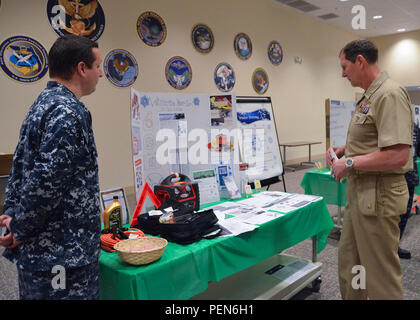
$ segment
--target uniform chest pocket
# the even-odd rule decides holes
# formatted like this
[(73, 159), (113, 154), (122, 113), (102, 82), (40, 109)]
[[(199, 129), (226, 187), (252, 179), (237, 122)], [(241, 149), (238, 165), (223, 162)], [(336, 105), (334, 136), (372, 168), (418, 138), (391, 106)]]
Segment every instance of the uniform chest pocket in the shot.
[(354, 115), (354, 122), (352, 122), (356, 125), (373, 125), (374, 123), (374, 122), (371, 116), (362, 113), (358, 113)]

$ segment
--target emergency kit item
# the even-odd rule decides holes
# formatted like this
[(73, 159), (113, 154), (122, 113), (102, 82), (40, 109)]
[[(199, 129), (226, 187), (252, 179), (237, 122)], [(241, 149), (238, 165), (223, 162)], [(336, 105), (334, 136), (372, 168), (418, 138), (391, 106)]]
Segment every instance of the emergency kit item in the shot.
[(140, 214), (144, 203), (146, 199), (146, 196), (149, 196), (155, 207), (155, 208), (159, 208), (161, 205), (160, 201), (158, 199), (150, 187), (147, 181), (146, 181), (144, 185), (135, 209), (133, 215), (130, 225), (136, 224), (138, 215)]
[(157, 260), (160, 259), (164, 252), (168, 242), (165, 239), (156, 237), (140, 237), (142, 238), (123, 240), (114, 245), (114, 249), (116, 250), (121, 260), (133, 265), (141, 265), (148, 264)]
[(100, 238), (101, 248), (109, 252), (115, 252), (114, 245), (121, 241), (121, 240), (132, 239), (145, 236), (143, 232), (136, 228), (119, 228), (115, 226), (111, 229), (106, 229), (102, 230), (102, 235)]
[(170, 207), (184, 211), (198, 211), (200, 207), (199, 190), (198, 183), (191, 181), (185, 174), (174, 173), (165, 178), (160, 185), (156, 185), (154, 188), (154, 193), (162, 205), (157, 209), (161, 209)]
[(113, 199), (112, 203), (105, 209), (103, 217), (104, 221), (104, 229), (109, 229), (115, 226), (119, 228), (122, 228), (123, 219), (122, 214), (122, 208), (121, 204), (118, 200), (118, 196), (114, 196)]
[(183, 211), (178, 208), (168, 214), (172, 214), (172, 218), (167, 220), (162, 218), (163, 223), (159, 221), (163, 215), (169, 213), (167, 212), (161, 211), (161, 215), (156, 214), (156, 210), (153, 210), (153, 214), (147, 213), (139, 215), (136, 222), (133, 226), (142, 230), (147, 234), (154, 235), (159, 235), (171, 242), (174, 242), (180, 244), (189, 244), (201, 240), (202, 238), (211, 239), (217, 236), (221, 231), (220, 227), (217, 225), (218, 219), (212, 209), (195, 212), (191, 211)]

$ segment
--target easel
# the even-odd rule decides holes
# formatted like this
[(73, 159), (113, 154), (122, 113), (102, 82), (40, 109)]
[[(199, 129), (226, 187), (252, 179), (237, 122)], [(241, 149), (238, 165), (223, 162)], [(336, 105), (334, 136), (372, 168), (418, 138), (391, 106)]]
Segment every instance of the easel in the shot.
[[(284, 173), (283, 159), (281, 151), (278, 142), (279, 141), (276, 127), (276, 123), (273, 109), (271, 103), (271, 97), (264, 97), (242, 96), (237, 96), (236, 99), (237, 104), (240, 103), (263, 103), (270, 104), (271, 108), (271, 113), (273, 120), (274, 129), (276, 133), (277, 143), (280, 158), (280, 162), (282, 165), (282, 170), (280, 174), (272, 177), (260, 180), (261, 184), (261, 188), (267, 186), (267, 191), (271, 184), (277, 183), (281, 181), (283, 182), (284, 192), (286, 192), (285, 178)], [(250, 182), (251, 189), (255, 189), (255, 185), (254, 182)], [(281, 175), (281, 180), (280, 178)]]

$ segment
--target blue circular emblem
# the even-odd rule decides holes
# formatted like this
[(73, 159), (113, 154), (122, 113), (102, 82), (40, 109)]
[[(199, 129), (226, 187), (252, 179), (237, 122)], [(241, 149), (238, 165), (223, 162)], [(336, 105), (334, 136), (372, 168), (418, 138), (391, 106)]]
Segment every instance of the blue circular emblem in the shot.
[(97, 0), (48, 0), (47, 7), (47, 15), (51, 26), (56, 33), (61, 36), (71, 34), (86, 37), (94, 41), (98, 40), (105, 28), (105, 17), (101, 6)]
[(167, 29), (164, 21), (159, 15), (151, 11), (147, 11), (142, 13), (139, 17), (137, 21), (137, 31), (139, 36), (144, 43), (149, 46), (156, 47), (161, 45), (165, 41), (167, 33)]
[(192, 70), (190, 65), (185, 58), (178, 56), (170, 58), (166, 65), (165, 73), (167, 80), (171, 86), (175, 88), (180, 90), (186, 88), (190, 84), (192, 77)]
[(24, 36), (15, 36), (7, 39), (0, 44), (0, 65), (4, 72), (10, 77), (15, 80), (23, 82), (33, 82), (42, 78), (48, 70), (48, 55), (44, 47), (37, 41), (31, 38)]
[(283, 50), (279, 42), (275, 41), (271, 41), (268, 46), (268, 57), (272, 64), (274, 65), (278, 65), (282, 62), (283, 58)]
[(234, 43), (234, 49), (236, 54), (241, 60), (245, 60), (249, 59), (252, 53), (252, 44), (251, 40), (247, 34), (243, 33), (240, 33), (235, 36)]
[(135, 58), (128, 51), (121, 49), (115, 49), (108, 53), (104, 60), (104, 72), (109, 81), (114, 85), (120, 87), (125, 87), (129, 86), (134, 83), (137, 78), (138, 74), (138, 65)]
[(234, 87), (235, 81), (235, 74), (233, 69), (228, 63), (222, 62), (216, 66), (214, 73), (214, 79), (215, 83), (219, 90), (226, 92), (230, 91)]
[(207, 26), (203, 24), (198, 24), (193, 28), (192, 33), (192, 42), (194, 46), (195, 49), (202, 53), (207, 53), (211, 51), (213, 47), (214, 43), (214, 37), (212, 32), (210, 28)]

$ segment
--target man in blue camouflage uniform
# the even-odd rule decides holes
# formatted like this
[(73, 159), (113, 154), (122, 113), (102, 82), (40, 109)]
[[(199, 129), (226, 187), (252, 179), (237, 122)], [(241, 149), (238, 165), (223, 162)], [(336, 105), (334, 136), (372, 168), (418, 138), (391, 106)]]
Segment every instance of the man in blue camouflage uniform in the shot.
[(4, 205), (4, 214), (0, 216), (0, 226), (6, 226), (10, 233), (0, 238), (0, 245), (7, 248), (3, 255), (18, 266), (20, 299), (99, 299), (98, 261), (100, 253), (100, 218), (97, 152), (92, 129), (91, 113), (79, 99), (95, 91), (99, 78), (103, 76), (101, 68), (101, 56), (96, 43), (84, 37), (72, 36), (65, 36), (56, 40), (49, 53), (49, 71), (51, 80), (29, 110), (23, 122), (17, 147), (14, 154), (12, 169), (9, 176)]

